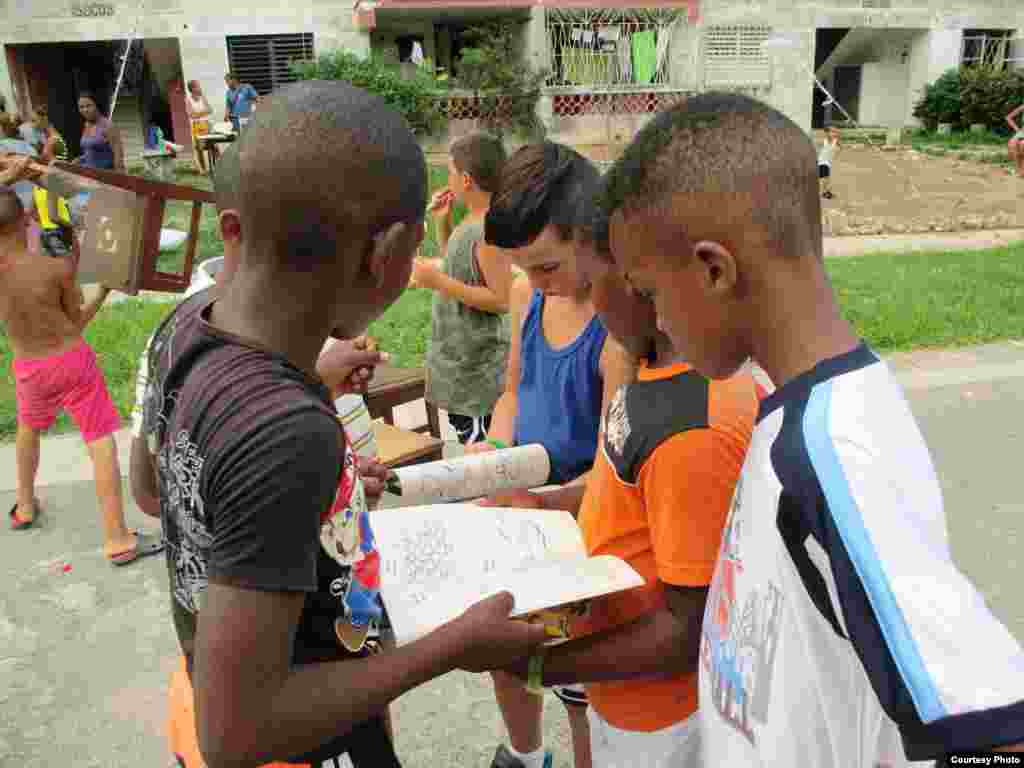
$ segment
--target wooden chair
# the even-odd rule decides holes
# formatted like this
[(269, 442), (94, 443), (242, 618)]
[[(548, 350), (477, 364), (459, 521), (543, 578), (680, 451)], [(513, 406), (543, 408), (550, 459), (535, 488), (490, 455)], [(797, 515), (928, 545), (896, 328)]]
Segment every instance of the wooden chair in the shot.
[[(47, 174), (53, 181), (51, 188), (59, 194), (60, 179), (53, 171), (62, 172), (79, 178), (71, 180), (74, 184), (86, 179), (91, 197), (87, 210), (84, 239), (75, 242), (80, 251), (78, 258), (84, 281), (89, 276), (125, 293), (136, 294), (141, 290), (183, 293), (191, 282), (203, 203), (215, 203), (212, 192), (120, 173), (55, 161)], [(160, 238), (167, 200), (178, 200), (192, 203), (190, 226), (185, 244), (184, 263), (180, 272), (166, 272), (158, 269)]]
[[(73, 257), (79, 272), (79, 282), (101, 282), (124, 293), (136, 294), (141, 290), (181, 293), (188, 289), (191, 281), (203, 203), (214, 203), (213, 192), (58, 161), (48, 165), (32, 162), (28, 165), (34, 179), (45, 177), (45, 185), (50, 195), (71, 199), (83, 191), (90, 195), (86, 209), (84, 230), (79, 230), (73, 240)], [(180, 272), (166, 272), (158, 269), (160, 239), (167, 200), (178, 200), (192, 203), (191, 221), (186, 240), (184, 263)], [(20, 160), (16, 155), (0, 154), (0, 168)]]

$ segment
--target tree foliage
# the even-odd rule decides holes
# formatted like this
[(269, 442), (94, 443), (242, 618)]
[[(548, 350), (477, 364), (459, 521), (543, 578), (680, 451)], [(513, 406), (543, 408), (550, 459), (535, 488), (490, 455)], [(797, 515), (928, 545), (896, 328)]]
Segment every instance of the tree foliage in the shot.
[(481, 127), (499, 136), (511, 133), (531, 140), (544, 136), (544, 126), (537, 114), (537, 108), (546, 74), (531, 68), (523, 59), (518, 32), (519, 23), (508, 19), (480, 24), (470, 28), (463, 34), (470, 45), (463, 49), (458, 64), (457, 86), (473, 92), (479, 106)]
[(423, 67), (408, 67), (404, 71), (397, 61), (376, 54), (365, 59), (347, 51), (339, 50), (321, 54), (316, 60), (293, 63), (293, 70), (301, 80), (342, 80), (382, 97), (403, 116), (417, 135), (430, 135), (444, 127), (446, 119), (439, 97), (445, 83), (435, 76), (433, 67), (428, 61)]

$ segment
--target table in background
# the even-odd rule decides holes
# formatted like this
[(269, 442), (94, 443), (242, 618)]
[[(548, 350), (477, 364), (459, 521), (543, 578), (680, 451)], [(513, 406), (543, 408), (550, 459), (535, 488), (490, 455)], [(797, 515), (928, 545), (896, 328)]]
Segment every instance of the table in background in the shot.
[(386, 466), (392, 468), (440, 460), (443, 455), (444, 441), (421, 433), (402, 429), (375, 420), (372, 426), (378, 449), (378, 460)]
[[(387, 365), (377, 365), (365, 398), (371, 419), (382, 419), (389, 425), (394, 425), (393, 409), (399, 405), (425, 398), (425, 371), (421, 368), (400, 368)], [(435, 438), (441, 437), (438, 409), (424, 400), (427, 416), (427, 424), (416, 428), (415, 432), (427, 432)]]
[(210, 161), (208, 166), (211, 177), (219, 157), (220, 151), (218, 147), (219, 144), (229, 144), (234, 142), (237, 138), (235, 134), (228, 134), (210, 133), (196, 138), (196, 142), (198, 147), (201, 152), (207, 152)]

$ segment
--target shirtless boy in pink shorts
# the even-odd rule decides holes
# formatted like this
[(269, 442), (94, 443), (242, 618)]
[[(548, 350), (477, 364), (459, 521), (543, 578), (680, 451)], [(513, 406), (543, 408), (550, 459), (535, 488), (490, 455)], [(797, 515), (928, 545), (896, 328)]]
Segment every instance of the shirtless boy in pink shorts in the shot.
[(94, 352), (82, 337), (82, 330), (92, 320), (110, 291), (104, 287), (97, 298), (86, 304), (71, 261), (28, 251), (24, 207), (10, 188), (0, 187), (0, 322), (5, 325), (14, 356), (13, 366), (18, 404), (17, 457), (17, 501), (8, 514), (11, 527), (17, 531), (31, 527), (39, 514), (39, 505), (33, 490), (39, 462), (40, 434), (52, 425), (61, 408), (68, 411), (82, 432), (92, 463), (104, 530), (104, 555), (117, 566), (160, 551), (163, 543), (149, 535), (129, 530), (125, 523), (118, 458), (113, 434), (120, 426), (120, 417), (108, 392)]

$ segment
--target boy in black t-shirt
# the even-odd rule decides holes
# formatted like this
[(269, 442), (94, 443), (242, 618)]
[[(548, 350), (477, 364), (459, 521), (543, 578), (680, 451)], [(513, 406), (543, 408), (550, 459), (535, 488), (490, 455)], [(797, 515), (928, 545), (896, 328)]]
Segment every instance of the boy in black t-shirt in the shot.
[(455, 668), (490, 669), (526, 655), (544, 639), (542, 630), (509, 620), (512, 599), (506, 594), (484, 601), (438, 631), (386, 655), (352, 660), (348, 649), (358, 644), (362, 622), (342, 620), (365, 609), (379, 585), (378, 563), (354, 458), (335, 413), (328, 386), (315, 372), (318, 355), (329, 333), (353, 339), (397, 297), (408, 283), (426, 204), (427, 178), (423, 154), (407, 126), (384, 102), (345, 83), (307, 82), (281, 89), (254, 120), (238, 143), (240, 176), (237, 215), (222, 216), (221, 227), (232, 226), (242, 247), (237, 270), (218, 298), (202, 293), (181, 304), (154, 339), (145, 419), (150, 453), (157, 469), (176, 626), (195, 692), (196, 725), (203, 758), (210, 767), (258, 765), (273, 760), (319, 764), (347, 752), (357, 765), (397, 765), (380, 716), (388, 702), (412, 687)]

